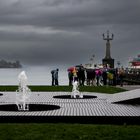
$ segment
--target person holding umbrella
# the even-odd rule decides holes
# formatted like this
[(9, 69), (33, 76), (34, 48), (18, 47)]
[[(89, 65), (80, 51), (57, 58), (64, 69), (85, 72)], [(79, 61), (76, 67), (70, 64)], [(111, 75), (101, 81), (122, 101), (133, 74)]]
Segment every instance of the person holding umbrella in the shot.
[(66, 71), (68, 71), (69, 85), (72, 85), (73, 80), (74, 81), (78, 81), (77, 75), (77, 71), (76, 67), (71, 67)]
[(74, 69), (74, 67), (71, 67), (67, 69), (68, 73), (69, 82), (69, 86), (72, 86), (73, 78), (73, 73), (72, 73)]
[(72, 72), (73, 74), (73, 79), (74, 83), (76, 81), (78, 81), (77, 72), (78, 72), (75, 66)]
[(72, 71), (68, 71), (69, 84), (69, 86), (72, 86), (73, 76), (73, 75)]

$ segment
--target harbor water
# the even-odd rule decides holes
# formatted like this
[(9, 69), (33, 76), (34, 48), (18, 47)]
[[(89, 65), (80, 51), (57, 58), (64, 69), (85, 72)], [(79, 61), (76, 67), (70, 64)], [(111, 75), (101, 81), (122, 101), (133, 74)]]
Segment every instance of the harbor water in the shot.
[[(39, 66), (25, 66), (27, 67), (19, 68), (20, 69), (12, 68), (6, 68), (8, 69), (2, 68), (0, 70), (0, 85), (18, 85), (18, 76), (20, 72), (24, 70), (26, 72), (28, 79), (28, 84), (31, 85), (51, 85), (51, 70), (55, 69), (55, 67)], [(68, 77), (67, 68), (63, 67), (59, 68), (58, 66), (59, 70), (59, 85), (68, 85)]]

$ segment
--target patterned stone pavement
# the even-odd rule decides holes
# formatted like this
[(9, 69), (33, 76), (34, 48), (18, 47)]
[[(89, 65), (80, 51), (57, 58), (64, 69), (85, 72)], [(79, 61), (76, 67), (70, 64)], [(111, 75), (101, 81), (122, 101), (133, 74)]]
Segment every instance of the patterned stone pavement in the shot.
[[(63, 99), (53, 98), (54, 96), (65, 95), (71, 95), (71, 93), (69, 92), (32, 92), (30, 99), (30, 103), (33, 104), (41, 104), (52, 105), (56, 105), (60, 106), (60, 109), (55, 110), (43, 111), (0, 111), (0, 119), (2, 118), (3, 121), (4, 117), (12, 117), (12, 116), (16, 117), (20, 116), (29, 117), (27, 116), (37, 117), (41, 116), (46, 117), (58, 117), (56, 116), (63, 117), (71, 117), (69, 116), (78, 117), (136, 117), (140, 118), (140, 104), (132, 104), (134, 105), (128, 104), (114, 104), (113, 101), (115, 101), (119, 99), (124, 99), (130, 97), (140, 97), (140, 94), (139, 95), (136, 93), (140, 93), (140, 92), (139, 90), (135, 90), (134, 93), (132, 90), (131, 92), (131, 96), (127, 96), (130, 95), (130, 91), (123, 93), (118, 93), (114, 95), (98, 93), (93, 93), (83, 92), (84, 95), (90, 95), (97, 96), (97, 98), (85, 99)], [(16, 94), (15, 92), (0, 92), (4, 95), (0, 97), (0, 105), (2, 105), (15, 104)]]
[(113, 103), (117, 103), (125, 101), (130, 101), (131, 100), (138, 99), (139, 101), (138, 101), (140, 105), (140, 102), (140, 89), (134, 89), (136, 90), (132, 90), (125, 92), (123, 92), (112, 95), (112, 97), (107, 99), (107, 101)]

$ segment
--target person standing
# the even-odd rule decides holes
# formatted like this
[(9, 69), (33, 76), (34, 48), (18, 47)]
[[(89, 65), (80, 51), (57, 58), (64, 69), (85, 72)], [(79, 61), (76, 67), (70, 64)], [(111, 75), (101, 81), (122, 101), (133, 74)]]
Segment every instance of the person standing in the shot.
[(56, 85), (55, 84), (55, 75), (54, 77), (55, 70), (53, 70), (51, 71), (52, 77), (52, 86)]
[(52, 86), (58, 85), (57, 86), (59, 85), (58, 80), (58, 73), (59, 69), (55, 69), (57, 70), (53, 70), (51, 71), (52, 77)]
[(68, 71), (69, 84), (69, 86), (72, 86), (73, 77), (73, 73), (70, 71)]
[(105, 69), (102, 74), (103, 81), (103, 85), (106, 86), (107, 84), (107, 71)]
[(55, 81), (55, 85), (58, 86), (59, 85), (58, 78), (58, 73), (59, 69), (56, 69), (54, 75)]
[(84, 67), (80, 67), (78, 70), (78, 73), (77, 73), (79, 84), (82, 86), (84, 86), (85, 78), (85, 72)]
[(73, 81), (78, 81), (78, 79), (77, 72), (78, 72), (76, 68), (74, 66), (73, 72), (72, 70), (73, 77)]
[(101, 86), (102, 85), (101, 82), (101, 76), (102, 74), (100, 70), (96, 70), (95, 73), (96, 71), (96, 78), (97, 84), (96, 82), (97, 86)]
[(123, 82), (124, 76), (125, 73), (123, 68), (122, 67), (119, 71), (120, 86), (122, 87), (123, 86)]

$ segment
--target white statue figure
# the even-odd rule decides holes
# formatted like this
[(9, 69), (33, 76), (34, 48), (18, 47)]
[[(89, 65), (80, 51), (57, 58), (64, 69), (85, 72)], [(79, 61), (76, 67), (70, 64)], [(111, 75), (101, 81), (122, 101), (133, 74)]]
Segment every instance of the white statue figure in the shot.
[(81, 94), (79, 91), (78, 82), (76, 81), (74, 81), (73, 84), (73, 86), (71, 98), (83, 98), (82, 92)]
[(18, 110), (25, 110), (23, 111), (28, 110), (29, 110), (30, 92), (31, 94), (31, 92), (27, 85), (27, 77), (25, 73), (25, 71), (23, 71), (19, 74), (18, 78), (19, 82), (19, 86), (17, 91), (16, 94), (16, 104), (18, 108)]

